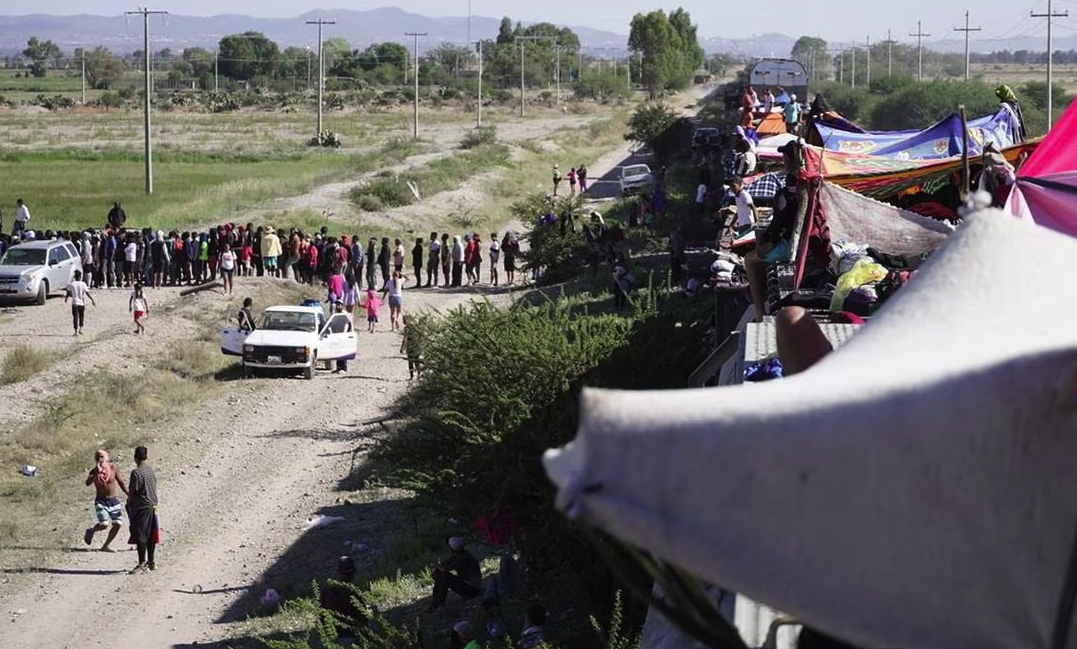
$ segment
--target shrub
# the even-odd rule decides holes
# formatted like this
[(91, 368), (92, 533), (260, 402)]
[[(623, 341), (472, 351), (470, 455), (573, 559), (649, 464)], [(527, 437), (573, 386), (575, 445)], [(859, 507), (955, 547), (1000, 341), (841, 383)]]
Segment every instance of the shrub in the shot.
[(922, 129), (930, 126), (955, 111), (963, 103), (970, 118), (991, 114), (997, 110), (998, 101), (992, 87), (981, 81), (961, 82), (933, 81), (931, 82), (911, 85), (880, 101), (871, 112), (871, 127), (880, 130)]
[(616, 587), (611, 573), (553, 505), (554, 493), (539, 460), (546, 449), (566, 443), (574, 436), (578, 420), (578, 391), (582, 385), (627, 389), (665, 389), (683, 386), (688, 374), (706, 353), (712, 306), (708, 300), (685, 300), (680, 294), (655, 302), (658, 293), (648, 289), (636, 302), (644, 306), (628, 317), (592, 313), (588, 305), (572, 301), (544, 302), (534, 306), (521, 302), (506, 310), (487, 303), (472, 303), (430, 323), (424, 345), (425, 372), (420, 382), (396, 406), (405, 423), (376, 447), (375, 457), (383, 461), (377, 477), (390, 486), (412, 490), (438, 513), (470, 522), (500, 509), (518, 528), (513, 541), (535, 582), (582, 594), (591, 611), (609, 611)]
[(363, 204), (371, 206), (381, 204), (375, 209), (381, 209), (385, 207), (398, 207), (411, 204), (415, 198), (403, 178), (397, 177), (388, 172), (384, 172), (373, 180), (366, 184), (351, 190), (349, 196), (353, 203), (365, 210)]
[(10, 351), (0, 366), (0, 386), (24, 381), (44, 371), (54, 360), (54, 355), (48, 352), (42, 351), (28, 345), (19, 345)]
[(338, 134), (328, 129), (324, 129), (308, 141), (308, 146), (318, 146), (330, 148), (338, 148), (342, 146), (342, 140)]
[(874, 104), (875, 99), (869, 91), (861, 87), (853, 88), (850, 85), (836, 82), (819, 83), (814, 89), (818, 93), (823, 95), (832, 109), (851, 121), (861, 120), (869, 116), (871, 108)]
[(497, 131), (495, 126), (483, 126), (470, 130), (465, 134), (460, 143), (460, 148), (465, 149), (472, 149), (476, 147), (495, 143), (497, 139)]

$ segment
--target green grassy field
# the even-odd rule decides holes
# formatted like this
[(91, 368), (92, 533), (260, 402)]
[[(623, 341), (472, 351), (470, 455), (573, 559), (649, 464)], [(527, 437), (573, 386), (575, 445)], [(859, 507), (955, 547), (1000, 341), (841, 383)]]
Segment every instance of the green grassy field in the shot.
[[(75, 109), (50, 111), (17, 107), (0, 111), (0, 129), (6, 133), (0, 144), (0, 174), (4, 179), (0, 207), (12, 215), (16, 197), (24, 198), (32, 211), (34, 228), (61, 230), (101, 226), (113, 201), (122, 201), (131, 225), (166, 229), (195, 227), (217, 222), (268, 222), (305, 227), (327, 224), (320, 204), (282, 210), (274, 205), (275, 199), (306, 195), (320, 185), (344, 181), (397, 164), (410, 155), (454, 148), (474, 124), (471, 112), (454, 108), (424, 110), (420, 116), (424, 139), (415, 143), (411, 138), (411, 111), (326, 111), (323, 124), (343, 137), (344, 149), (322, 150), (306, 146), (316, 122), (311, 111), (246, 110), (217, 114), (162, 110), (154, 115), (154, 195), (145, 196), (141, 111), (130, 110)], [(465, 178), (502, 166), (502, 179), (490, 182), (490, 204), (476, 204), (471, 216), (446, 215), (447, 225), (455, 218), (481, 223), (489, 219), (502, 224), (507, 203), (534, 189), (534, 169), (547, 164), (539, 142), (549, 140), (568, 159), (590, 159), (621, 139), (627, 108), (582, 107), (585, 121), (577, 114), (562, 117), (574, 125), (560, 128), (561, 113), (537, 111), (522, 121), (513, 109), (489, 110), (485, 121), (515, 130), (519, 147), (508, 162), (505, 155), (494, 156), (478, 165), (457, 169), (471, 159), (458, 150), (449, 158), (424, 163), (430, 173), (455, 179), (443, 188), (454, 188)], [(357, 215), (340, 215), (337, 223), (375, 226)], [(422, 183), (435, 193), (442, 188), (437, 182)]]
[(3, 200), (12, 210), (15, 197), (24, 197), (33, 215), (32, 225), (40, 228), (101, 227), (114, 200), (121, 200), (128, 215), (128, 225), (154, 227), (185, 227), (212, 222), (247, 221), (243, 208), (252, 208), (275, 198), (303, 193), (322, 183), (341, 179), (348, 174), (369, 170), (374, 163), (370, 156), (347, 156), (326, 152), (315, 152), (286, 157), (260, 159), (247, 156), (214, 156), (203, 154), (157, 154), (154, 163), (154, 194), (144, 195), (144, 163), (140, 155), (132, 153), (47, 153), (6, 155), (0, 165), (8, 194)]

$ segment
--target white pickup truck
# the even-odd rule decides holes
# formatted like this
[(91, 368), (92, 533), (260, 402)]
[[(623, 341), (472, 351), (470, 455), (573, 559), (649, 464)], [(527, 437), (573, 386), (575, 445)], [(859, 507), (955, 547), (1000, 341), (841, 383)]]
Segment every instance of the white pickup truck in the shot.
[(244, 378), (250, 378), (256, 369), (290, 370), (301, 371), (306, 379), (312, 379), (317, 362), (323, 362), (327, 368), (333, 360), (353, 360), (357, 354), (357, 337), (350, 317), (344, 313), (333, 314), (327, 317), (320, 306), (273, 306), (265, 309), (260, 326), (252, 332), (233, 327), (222, 330), (220, 347), (223, 354), (242, 357)]

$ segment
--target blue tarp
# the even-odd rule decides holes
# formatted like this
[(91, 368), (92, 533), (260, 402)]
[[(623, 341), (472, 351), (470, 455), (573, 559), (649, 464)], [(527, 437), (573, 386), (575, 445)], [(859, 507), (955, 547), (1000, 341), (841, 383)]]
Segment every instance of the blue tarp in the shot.
[[(854, 130), (833, 124), (815, 123), (814, 127), (824, 148), (828, 150), (909, 160), (940, 159), (963, 155), (960, 116), (955, 112), (937, 124), (922, 131), (899, 131), (877, 132)], [(970, 120), (968, 124), (970, 156), (981, 155), (984, 144), (991, 142), (1000, 150), (1015, 144), (1018, 130), (1017, 118), (1008, 106), (1000, 106), (998, 112), (992, 115)]]

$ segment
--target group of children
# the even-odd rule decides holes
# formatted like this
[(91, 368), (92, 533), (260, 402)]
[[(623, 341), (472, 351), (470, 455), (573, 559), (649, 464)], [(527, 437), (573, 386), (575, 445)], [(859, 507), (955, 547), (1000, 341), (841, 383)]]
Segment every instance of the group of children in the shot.
[[(586, 166), (581, 164), (577, 167), (572, 167), (566, 176), (569, 186), (569, 196), (575, 196), (578, 183), (580, 194), (586, 193), (588, 186), (588, 172)], [(554, 164), (552, 168), (553, 195), (558, 196), (559, 188), (562, 178), (561, 172), (558, 164)]]
[[(66, 304), (70, 299), (72, 306), (72, 312), (73, 336), (78, 336), (83, 334), (86, 301), (89, 300), (96, 308), (96, 301), (92, 294), (88, 285), (83, 279), (83, 272), (78, 270), (74, 272), (73, 280), (66, 289), (64, 301)], [(142, 321), (149, 312), (148, 301), (143, 292), (143, 287), (141, 283), (136, 281), (129, 297), (129, 312), (133, 314), (135, 328), (134, 333), (141, 334), (145, 332), (145, 326)]]

